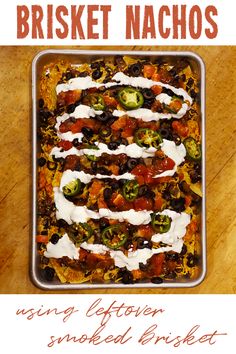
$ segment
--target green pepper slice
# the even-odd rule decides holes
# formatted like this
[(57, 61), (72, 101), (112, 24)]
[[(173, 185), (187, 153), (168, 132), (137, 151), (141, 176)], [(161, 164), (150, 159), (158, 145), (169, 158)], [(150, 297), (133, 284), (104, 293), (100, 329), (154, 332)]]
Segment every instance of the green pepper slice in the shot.
[(89, 95), (85, 97), (83, 102), (91, 107), (95, 110), (99, 110), (103, 111), (105, 108), (105, 103), (102, 95), (97, 93), (92, 93), (94, 94), (89, 94)]
[(80, 179), (74, 179), (68, 183), (62, 188), (63, 192), (64, 195), (70, 197), (74, 196), (78, 194), (81, 188), (81, 183)]
[(198, 144), (196, 140), (190, 136), (183, 141), (183, 143), (186, 149), (187, 155), (188, 158), (194, 161), (198, 161), (200, 160), (202, 155), (201, 153), (201, 149), (200, 144)]
[(141, 92), (135, 89), (130, 87), (125, 87), (127, 88), (121, 89), (118, 93), (118, 99), (120, 103), (125, 109), (129, 110), (136, 109), (142, 106), (144, 102), (144, 100), (143, 96)]
[(172, 220), (169, 216), (165, 215), (157, 214), (158, 213), (153, 213), (152, 216), (151, 223), (154, 230), (158, 233), (164, 233), (168, 232), (171, 226), (171, 222)]
[(110, 248), (115, 250), (116, 249), (120, 248), (126, 241), (128, 237), (128, 235), (124, 232), (123, 231), (120, 225), (116, 224), (105, 228), (102, 233), (102, 240), (105, 245)]
[(142, 128), (140, 129), (139, 129), (135, 132), (134, 139), (135, 142), (138, 146), (148, 148), (153, 147), (157, 149), (161, 148), (160, 147), (160, 145), (163, 141), (161, 135), (157, 132), (151, 129), (147, 128)]
[(80, 223), (76, 224), (73, 224), (69, 230), (68, 229), (68, 234), (71, 239), (76, 243), (74, 244), (80, 244), (88, 240), (92, 235), (93, 231), (91, 227), (88, 223)]
[(131, 202), (135, 200), (138, 195), (139, 189), (139, 185), (137, 181), (135, 180), (132, 180), (128, 181), (124, 184), (122, 192), (123, 192), (123, 195), (126, 200)]

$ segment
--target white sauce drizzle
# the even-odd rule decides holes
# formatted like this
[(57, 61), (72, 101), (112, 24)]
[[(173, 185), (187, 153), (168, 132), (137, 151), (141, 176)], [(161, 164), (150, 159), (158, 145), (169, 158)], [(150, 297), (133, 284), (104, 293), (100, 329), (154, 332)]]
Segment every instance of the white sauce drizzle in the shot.
[(80, 181), (86, 184), (90, 183), (93, 178), (102, 179), (104, 179), (109, 178), (118, 180), (123, 179), (132, 180), (136, 177), (133, 174), (129, 173), (125, 173), (121, 175), (117, 176), (113, 174), (111, 175), (106, 175), (98, 174), (94, 175), (88, 174), (82, 171), (77, 171), (67, 170), (63, 172), (60, 183), (60, 190), (63, 191), (63, 187), (73, 180), (80, 179)]
[[(96, 143), (98, 150), (92, 149), (81, 149), (79, 150), (74, 147), (66, 151), (60, 151), (63, 150), (59, 147), (54, 147), (50, 154), (58, 158), (62, 157), (64, 158), (69, 155), (74, 155), (81, 156), (85, 154), (94, 156), (98, 157), (105, 153), (112, 155), (125, 154), (130, 157), (137, 158), (144, 158), (151, 157), (155, 156), (156, 148), (148, 148), (148, 149), (140, 147), (137, 144), (133, 143), (127, 146), (125, 145), (120, 145), (117, 150), (112, 150), (108, 149), (107, 145), (103, 143)], [(161, 148), (165, 154), (175, 162), (174, 169), (165, 171), (155, 176), (156, 177), (173, 176), (176, 171), (178, 166), (184, 161), (186, 154), (186, 150), (183, 144), (177, 145), (172, 141), (166, 140), (168, 139), (163, 139), (161, 146)]]
[(157, 85), (169, 89), (177, 95), (182, 96), (185, 100), (189, 101), (190, 105), (192, 104), (192, 99), (185, 90), (181, 88), (177, 88), (168, 84), (165, 84), (161, 82), (155, 81), (142, 77), (130, 77), (121, 72), (117, 72), (111, 79), (116, 82), (102, 83), (98, 83), (95, 81), (89, 76), (83, 78), (79, 77), (70, 79), (68, 83), (62, 84), (57, 85), (56, 89), (56, 93), (65, 92), (70, 90), (74, 90), (78, 89), (83, 90), (91, 88), (95, 88), (104, 87), (108, 88), (117, 85), (125, 85), (143, 88), (150, 88), (155, 85)]
[[(171, 216), (172, 221), (170, 230), (166, 233), (152, 236), (152, 241), (157, 242), (161, 241), (169, 245), (165, 247), (146, 249), (139, 249), (135, 251), (128, 251), (127, 257), (122, 251), (110, 249), (104, 245), (100, 244), (90, 244), (86, 242), (82, 243), (79, 248), (76, 248), (66, 233), (55, 245), (51, 243), (47, 244), (47, 249), (44, 254), (47, 258), (60, 258), (63, 256), (67, 256), (72, 259), (78, 259), (78, 255), (80, 248), (84, 249), (93, 253), (102, 254), (109, 252), (111, 258), (113, 258), (116, 266), (121, 268), (126, 266), (128, 270), (139, 269), (139, 263), (146, 264), (147, 260), (154, 254), (170, 251), (181, 252), (183, 244), (182, 238), (185, 234), (187, 225), (190, 223), (190, 215), (183, 213), (180, 214), (170, 210), (165, 210), (159, 214)], [(134, 211), (133, 211), (135, 213), (139, 213)]]
[(50, 242), (47, 244), (47, 248), (45, 252), (44, 251), (44, 256), (48, 258), (60, 258), (64, 256), (66, 256), (72, 259), (79, 259), (79, 253), (73, 242), (70, 240), (67, 234), (64, 234), (59, 240), (56, 245), (55, 245)]

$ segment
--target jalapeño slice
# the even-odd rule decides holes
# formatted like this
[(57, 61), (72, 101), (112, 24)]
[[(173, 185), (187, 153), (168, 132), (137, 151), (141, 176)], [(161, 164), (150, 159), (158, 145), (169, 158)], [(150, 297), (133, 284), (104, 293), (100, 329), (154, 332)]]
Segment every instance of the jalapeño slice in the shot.
[(138, 90), (135, 89), (131, 87), (127, 87), (123, 89), (121, 89), (118, 93), (118, 99), (121, 105), (127, 110), (137, 109), (138, 108), (142, 106), (144, 102), (144, 99), (142, 93)]
[(126, 200), (131, 202), (135, 200), (138, 194), (139, 190), (139, 186), (138, 182), (134, 180), (130, 180), (125, 183), (123, 187), (123, 195)]
[(170, 217), (166, 215), (156, 214), (158, 213), (153, 213), (151, 223), (154, 230), (158, 233), (164, 233), (168, 232), (171, 226), (171, 221), (172, 221)]
[(84, 103), (88, 105), (94, 109), (95, 110), (99, 110), (103, 111), (105, 108), (105, 103), (102, 95), (101, 95), (97, 93), (92, 93), (94, 94), (90, 94), (84, 98)]
[(80, 179), (74, 179), (68, 183), (62, 188), (63, 192), (64, 195), (70, 197), (74, 196), (78, 194), (81, 188), (81, 183)]
[(200, 146), (194, 138), (190, 137), (187, 137), (183, 142), (184, 145), (186, 149), (187, 155), (189, 158), (190, 159), (194, 161), (199, 161), (201, 158), (201, 150)]
[(136, 131), (134, 138), (135, 142), (138, 146), (148, 148), (153, 147), (157, 149), (159, 149), (162, 142), (163, 141), (161, 135), (157, 132), (151, 129), (147, 128), (141, 128)]
[(91, 227), (88, 223), (80, 223), (76, 224), (73, 224), (68, 231), (69, 236), (75, 243), (76, 244), (80, 244), (88, 240), (92, 235), (93, 231)]
[(102, 240), (105, 245), (110, 248), (115, 250), (122, 246), (126, 241), (128, 237), (127, 235), (122, 229), (120, 225), (116, 224), (105, 228), (102, 233)]

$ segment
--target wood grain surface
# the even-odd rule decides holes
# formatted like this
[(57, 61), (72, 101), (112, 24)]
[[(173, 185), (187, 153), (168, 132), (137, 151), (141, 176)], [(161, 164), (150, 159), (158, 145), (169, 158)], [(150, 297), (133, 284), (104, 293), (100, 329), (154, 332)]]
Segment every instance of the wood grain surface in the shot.
[[(207, 235), (207, 275), (204, 281), (198, 286), (193, 288), (169, 289), (119, 289), (68, 291), (68, 293), (112, 293), (167, 294), (180, 293), (184, 294), (231, 293), (236, 293), (236, 148), (235, 139), (236, 119), (235, 114), (236, 98), (236, 47), (146, 47), (136, 46), (132, 47), (76, 47), (72, 49), (155, 50), (189, 50), (195, 52), (201, 56), (206, 64), (206, 163)], [(40, 51), (48, 47), (0, 47), (0, 133), (0, 176), (0, 293), (4, 294), (21, 293), (31, 294), (50, 293), (39, 289), (32, 284), (29, 275), (30, 263), (31, 195), (31, 65), (33, 57)]]

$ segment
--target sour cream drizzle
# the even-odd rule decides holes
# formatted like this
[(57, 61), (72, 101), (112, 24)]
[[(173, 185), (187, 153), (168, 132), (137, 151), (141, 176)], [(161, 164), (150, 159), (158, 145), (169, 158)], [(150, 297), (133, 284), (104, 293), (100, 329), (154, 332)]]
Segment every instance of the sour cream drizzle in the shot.
[(104, 179), (109, 178), (118, 180), (123, 179), (132, 180), (136, 177), (132, 174), (130, 173), (126, 173), (116, 176), (118, 175), (106, 175), (98, 174), (94, 175), (88, 174), (82, 171), (77, 171), (67, 170), (63, 172), (60, 183), (60, 190), (63, 191), (63, 187), (73, 180), (80, 179), (80, 181), (86, 184), (90, 183), (93, 178), (102, 179)]
[(155, 85), (157, 85), (169, 89), (177, 95), (182, 96), (185, 100), (189, 101), (190, 105), (192, 104), (192, 99), (185, 90), (181, 88), (177, 88), (168, 84), (165, 84), (161, 82), (155, 81), (142, 77), (130, 77), (121, 72), (117, 72), (111, 79), (116, 82), (102, 83), (98, 83), (95, 81), (89, 76), (83, 78), (79, 77), (70, 79), (68, 83), (62, 84), (57, 85), (56, 89), (56, 93), (65, 92), (70, 90), (74, 90), (78, 89), (83, 90), (91, 88), (95, 88), (104, 87), (108, 88), (117, 85), (125, 85), (142, 88), (150, 88)]
[[(102, 244), (90, 244), (84, 241), (80, 246), (80, 248), (76, 248), (69, 238), (67, 234), (66, 234), (60, 239), (56, 245), (49, 243), (45, 252), (44, 255), (49, 258), (61, 258), (62, 256), (66, 256), (72, 259), (78, 259), (79, 252), (81, 248), (96, 254), (104, 254), (108, 251), (111, 258), (113, 258), (116, 266), (121, 268), (126, 266), (128, 270), (139, 269), (139, 263), (146, 264), (147, 260), (154, 254), (170, 251), (181, 252), (183, 244), (182, 237), (185, 235), (187, 226), (190, 222), (190, 215), (185, 213), (178, 213), (167, 209), (159, 214), (170, 216), (172, 220), (171, 227), (167, 233), (161, 234), (156, 234), (152, 236), (152, 241), (157, 242), (161, 241), (167, 244), (169, 246), (149, 249), (139, 249), (135, 251), (128, 251), (127, 257), (122, 251), (116, 250), (112, 250)], [(132, 211), (134, 214), (139, 212)]]
[[(148, 149), (140, 147), (137, 144), (133, 143), (127, 146), (125, 145), (121, 145), (115, 150), (110, 150), (106, 144), (102, 143), (96, 143), (98, 150), (92, 149), (81, 149), (79, 150), (74, 147), (66, 151), (62, 151), (61, 147), (54, 147), (50, 154), (58, 158), (65, 158), (66, 156), (73, 155), (81, 156), (85, 154), (94, 156), (98, 157), (105, 153), (112, 155), (125, 154), (130, 157), (137, 158), (146, 158), (155, 156), (156, 148), (148, 148)], [(172, 141), (165, 139), (164, 138), (161, 147), (162, 151), (170, 158), (176, 163), (173, 169), (165, 171), (153, 177), (173, 176), (176, 171), (178, 166), (184, 161), (186, 154), (186, 150), (183, 144), (177, 145)]]

